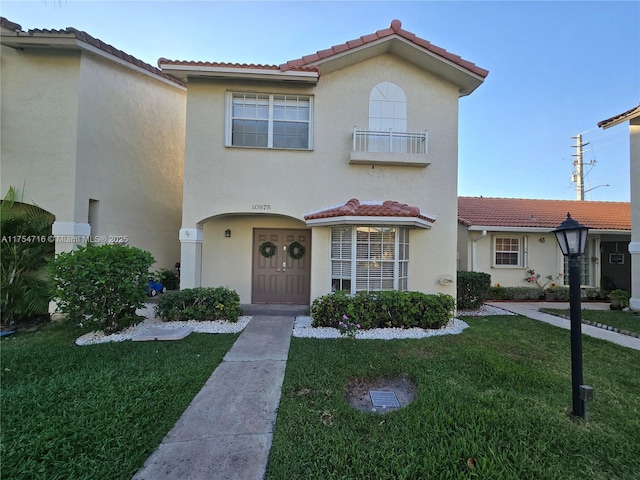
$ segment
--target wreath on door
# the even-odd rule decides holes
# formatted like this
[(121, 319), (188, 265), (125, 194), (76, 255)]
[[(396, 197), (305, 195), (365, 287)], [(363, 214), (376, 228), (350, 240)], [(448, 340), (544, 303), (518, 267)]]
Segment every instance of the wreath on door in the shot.
[(288, 247), (288, 253), (291, 258), (296, 260), (302, 258), (305, 252), (305, 247), (298, 242), (296, 241), (297, 242), (292, 242)]
[(264, 257), (269, 258), (275, 255), (277, 249), (276, 245), (271, 242), (267, 241), (263, 243), (262, 243), (259, 248), (260, 252)]

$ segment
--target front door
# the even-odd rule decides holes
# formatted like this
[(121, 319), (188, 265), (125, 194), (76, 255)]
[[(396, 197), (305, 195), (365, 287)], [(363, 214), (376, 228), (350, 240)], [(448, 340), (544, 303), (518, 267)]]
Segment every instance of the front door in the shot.
[[(310, 282), (311, 234), (310, 230), (282, 229), (254, 229), (253, 250), (253, 264), (252, 303), (309, 304), (310, 296)], [(303, 248), (297, 247), (296, 242)]]

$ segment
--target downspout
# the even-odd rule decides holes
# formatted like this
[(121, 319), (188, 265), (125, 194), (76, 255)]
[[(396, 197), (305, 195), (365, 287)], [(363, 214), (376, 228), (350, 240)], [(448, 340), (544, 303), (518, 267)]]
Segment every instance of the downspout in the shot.
[(483, 230), (481, 234), (477, 237), (472, 240), (471, 264), (472, 268), (471, 271), (477, 271), (477, 257), (476, 242), (483, 238), (487, 236), (487, 230)]

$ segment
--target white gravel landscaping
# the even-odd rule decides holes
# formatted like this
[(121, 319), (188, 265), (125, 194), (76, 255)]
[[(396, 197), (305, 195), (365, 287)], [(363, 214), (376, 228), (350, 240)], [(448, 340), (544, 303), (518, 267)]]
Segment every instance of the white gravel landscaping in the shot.
[[(457, 318), (452, 318), (445, 327), (438, 329), (431, 329), (411, 328), (407, 329), (395, 328), (381, 328), (357, 331), (355, 334), (355, 339), (384, 339), (382, 340), (409, 338), (415, 339), (452, 334), (458, 334), (468, 327), (467, 323)], [(293, 336), (301, 338), (339, 338), (341, 335), (338, 329), (327, 327), (311, 327), (312, 321), (311, 317), (297, 317), (294, 324)], [(513, 315), (511, 312), (495, 307), (485, 305), (478, 309), (471, 311), (462, 311), (456, 312), (456, 316), (477, 316), (500, 315)]]
[[(162, 330), (173, 331), (188, 328), (197, 333), (240, 333), (251, 320), (252, 316), (241, 316), (236, 323), (225, 321), (198, 321), (164, 322), (154, 316), (154, 304), (146, 304), (145, 308), (137, 310), (136, 313), (146, 318), (143, 322), (114, 334), (106, 335), (101, 331), (90, 332), (76, 339), (75, 344), (80, 345), (86, 345), (131, 340), (137, 335), (147, 332)], [(358, 331), (355, 336), (356, 339), (390, 339), (411, 338), (416, 339), (451, 334), (458, 334), (468, 327), (467, 323), (456, 318), (452, 318), (444, 328), (436, 330), (431, 330), (416, 328), (405, 329), (395, 328), (374, 329)], [(340, 338), (340, 333), (337, 328), (319, 327), (315, 328), (311, 326), (312, 318), (307, 316), (296, 317), (293, 332), (293, 337), (310, 338)], [(456, 316), (513, 315), (515, 314), (499, 308), (485, 305), (478, 310), (456, 312)]]
[(242, 331), (253, 317), (249, 316), (241, 316), (236, 323), (221, 320), (215, 321), (193, 321), (165, 322), (154, 316), (154, 305), (147, 303), (145, 308), (136, 310), (137, 315), (145, 316), (146, 320), (121, 332), (109, 335), (105, 335), (103, 331), (96, 331), (88, 333), (75, 340), (76, 345), (87, 345), (111, 342), (119, 342), (127, 340), (132, 340), (134, 336), (153, 330), (162, 330), (173, 331), (182, 329), (186, 327), (197, 333), (237, 333)]

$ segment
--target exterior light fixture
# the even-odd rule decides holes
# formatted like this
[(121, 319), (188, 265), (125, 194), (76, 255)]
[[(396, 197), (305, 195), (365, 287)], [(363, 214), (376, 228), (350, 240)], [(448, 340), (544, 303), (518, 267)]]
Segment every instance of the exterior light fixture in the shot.
[(564, 256), (572, 257), (583, 255), (586, 247), (586, 241), (589, 228), (572, 219), (569, 212), (566, 220), (562, 222), (560, 226), (553, 231)]
[(570, 315), (571, 360), (572, 374), (572, 393), (573, 415), (577, 417), (586, 418), (586, 401), (591, 399), (593, 395), (593, 388), (583, 384), (582, 349), (581, 313), (580, 268), (580, 258), (585, 252), (588, 228), (572, 218), (569, 212), (567, 218), (553, 231), (564, 256), (569, 259)]
[(224, 234), (226, 238), (230, 238), (231, 236), (231, 231), (230, 229), (226, 229), (224, 233)]

